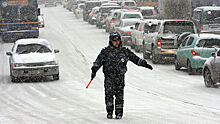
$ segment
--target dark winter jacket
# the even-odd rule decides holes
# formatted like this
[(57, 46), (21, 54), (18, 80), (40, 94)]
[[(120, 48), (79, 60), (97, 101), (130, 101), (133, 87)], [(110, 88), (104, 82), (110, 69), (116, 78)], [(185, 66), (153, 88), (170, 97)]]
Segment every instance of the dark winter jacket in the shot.
[(114, 74), (125, 74), (127, 70), (127, 68), (126, 66), (128, 61), (132, 61), (135, 64), (139, 66), (143, 66), (145, 67), (148, 65), (146, 61), (142, 59), (141, 59), (137, 56), (130, 50), (128, 48), (124, 47), (121, 46), (117, 48), (112, 46), (111, 41), (109, 45), (109, 46), (101, 50), (101, 51), (96, 60), (93, 64), (92, 68), (92, 72), (95, 73), (98, 71), (101, 66), (103, 66), (103, 72), (105, 75)]

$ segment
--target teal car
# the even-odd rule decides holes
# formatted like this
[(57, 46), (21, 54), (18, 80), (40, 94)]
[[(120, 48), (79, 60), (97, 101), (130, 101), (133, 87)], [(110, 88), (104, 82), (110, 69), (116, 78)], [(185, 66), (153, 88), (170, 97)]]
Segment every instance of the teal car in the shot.
[(214, 51), (215, 53), (215, 48), (219, 48), (220, 46), (220, 35), (212, 34), (191, 34), (185, 38), (180, 45), (176, 53), (175, 58), (175, 69), (180, 71), (181, 67), (186, 67), (189, 74), (194, 74), (198, 69), (202, 69), (204, 64), (209, 57), (211, 57), (211, 55)]

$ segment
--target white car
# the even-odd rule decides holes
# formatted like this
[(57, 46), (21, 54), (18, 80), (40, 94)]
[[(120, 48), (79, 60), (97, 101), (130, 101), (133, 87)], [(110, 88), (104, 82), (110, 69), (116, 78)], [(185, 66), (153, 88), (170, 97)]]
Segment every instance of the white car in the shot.
[(53, 50), (51, 46), (47, 40), (41, 39), (21, 39), (16, 41), (13, 47), (11, 52), (7, 52), (6, 54), (11, 57), (9, 58), (10, 70), (10, 74), (11, 80), (12, 82), (16, 82), (21, 81), (22, 78), (35, 77), (53, 76), (53, 80), (59, 80), (59, 66), (56, 59), (55, 54), (59, 52), (59, 50)]

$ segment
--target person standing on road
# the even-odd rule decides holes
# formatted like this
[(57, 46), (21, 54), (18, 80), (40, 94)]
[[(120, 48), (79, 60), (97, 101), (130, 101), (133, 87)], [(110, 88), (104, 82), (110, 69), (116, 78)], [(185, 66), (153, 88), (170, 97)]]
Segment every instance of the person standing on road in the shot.
[(103, 72), (105, 77), (104, 81), (105, 93), (105, 101), (107, 113), (107, 117), (108, 119), (112, 119), (113, 118), (114, 104), (114, 95), (115, 97), (115, 111), (116, 119), (121, 119), (123, 115), (124, 94), (124, 90), (125, 82), (124, 80), (126, 71), (127, 71), (127, 67), (126, 66), (128, 61), (132, 61), (136, 65), (145, 67), (151, 70), (153, 70), (152, 66), (148, 64), (146, 60), (141, 59), (132, 52), (132, 51), (125, 47), (122, 47), (121, 38), (120, 34), (116, 32), (112, 32), (114, 33), (110, 33), (109, 40), (109, 45), (103, 49), (102, 49), (100, 53), (93, 64), (92, 68), (90, 69), (92, 70), (91, 79), (93, 80), (96, 75), (96, 73), (102, 65), (103, 67)]

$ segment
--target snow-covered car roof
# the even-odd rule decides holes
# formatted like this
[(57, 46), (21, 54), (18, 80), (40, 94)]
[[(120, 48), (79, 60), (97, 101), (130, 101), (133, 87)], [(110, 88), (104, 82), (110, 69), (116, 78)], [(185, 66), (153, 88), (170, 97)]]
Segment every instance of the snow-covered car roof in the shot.
[(15, 45), (24, 44), (24, 45), (27, 44), (40, 44), (46, 46), (50, 46), (50, 44), (47, 40), (43, 39), (39, 39), (35, 38), (37, 39), (33, 38), (29, 38), (31, 39), (21, 39), (16, 41), (15, 44)]
[(154, 7), (137, 7), (141, 10), (154, 10)]
[(140, 22), (140, 19), (134, 18), (129, 18), (127, 19), (121, 19), (121, 21), (126, 22)]
[(192, 35), (199, 38), (200, 39), (220, 39), (220, 35), (216, 34), (211, 34), (205, 33), (203, 34), (190, 34)]
[(198, 7), (194, 9), (194, 11), (205, 10), (203, 11), (216, 10), (220, 10), (220, 7), (216, 6), (205, 6), (201, 7)]
[(106, 6), (120, 6), (116, 3), (105, 3), (101, 5), (101, 7)]
[(150, 23), (150, 22), (154, 24), (157, 24), (161, 22), (161, 20), (153, 19), (144, 19), (143, 22), (145, 22)]

